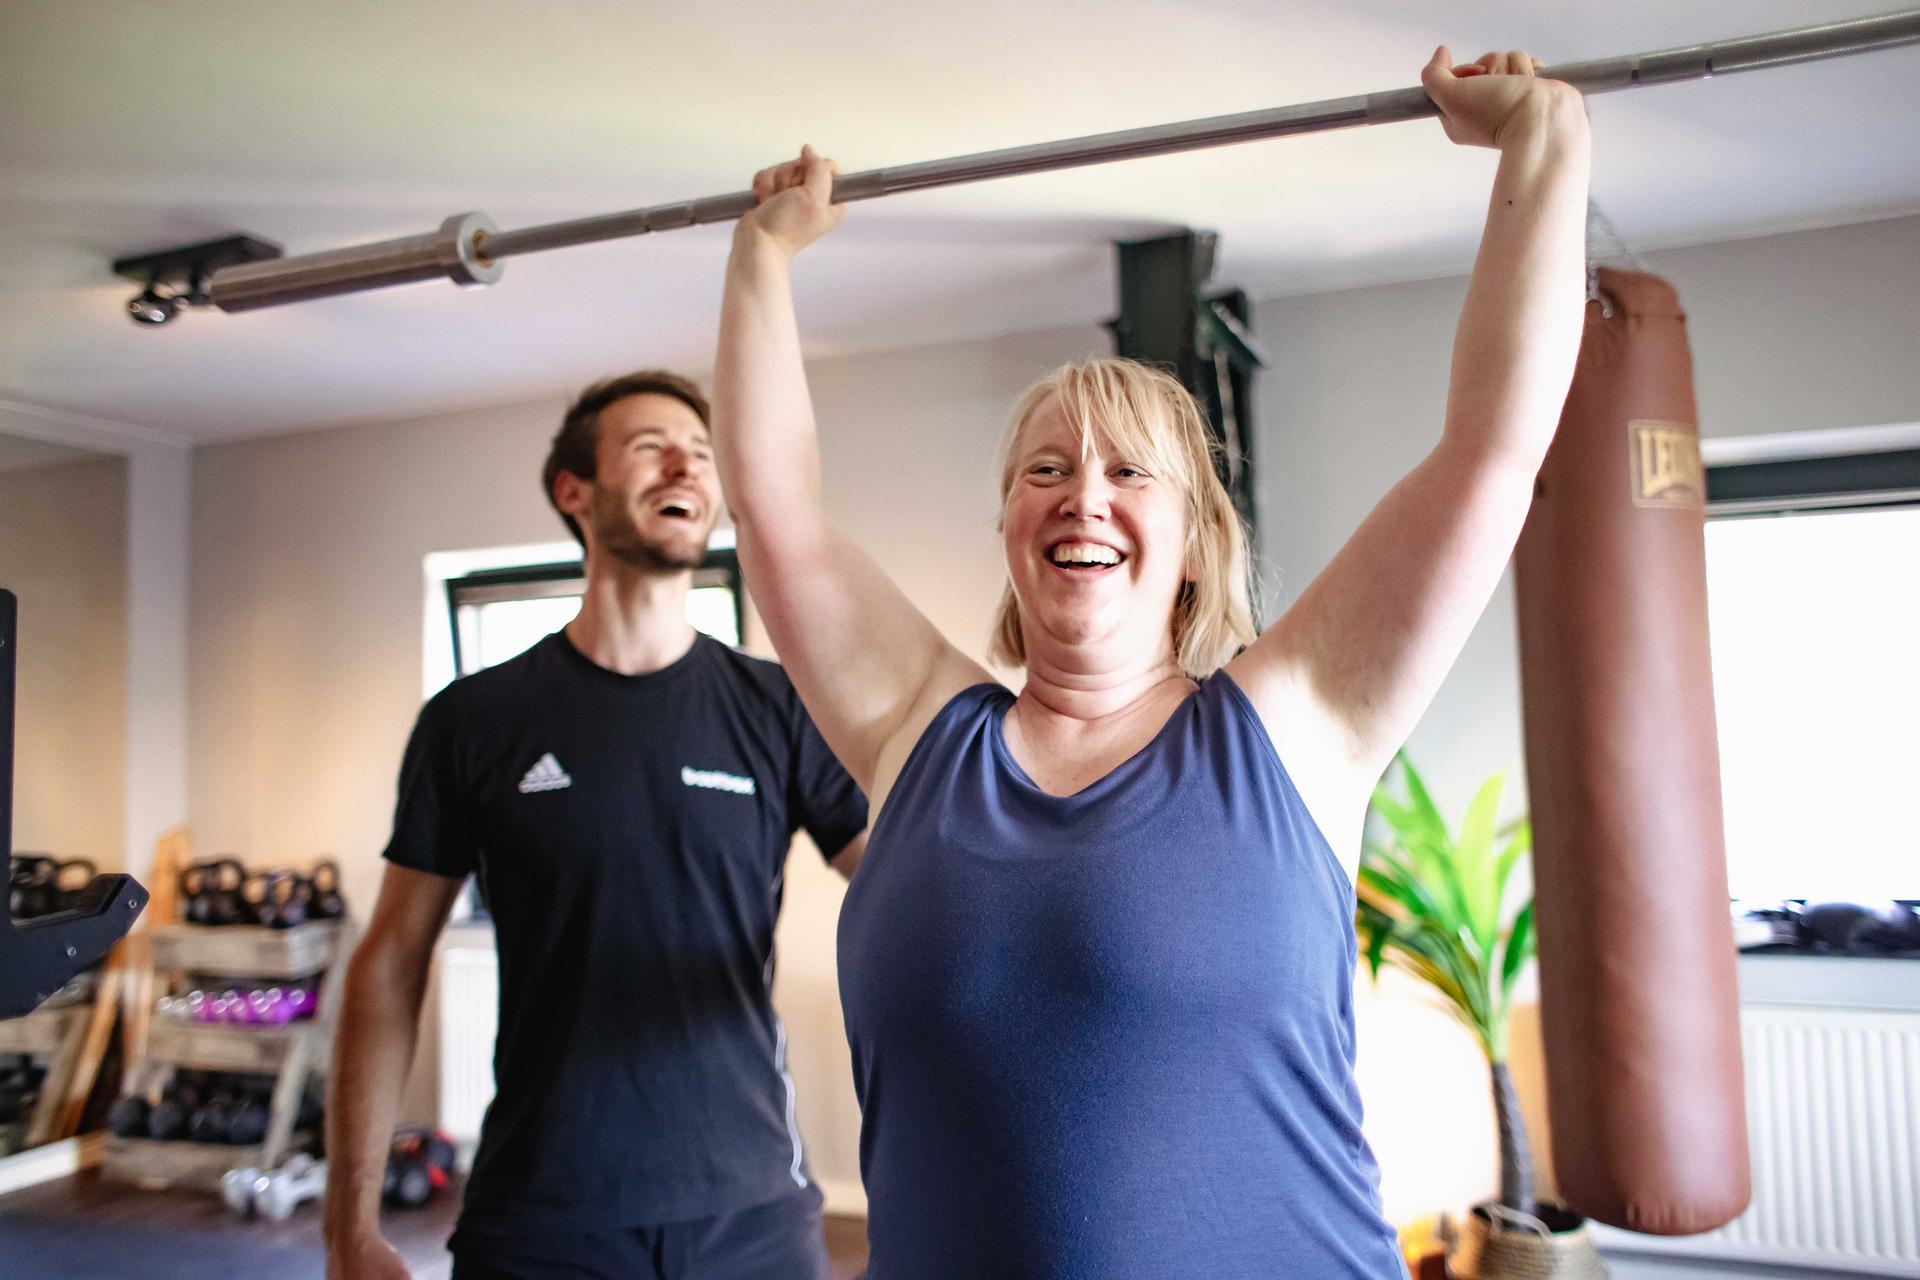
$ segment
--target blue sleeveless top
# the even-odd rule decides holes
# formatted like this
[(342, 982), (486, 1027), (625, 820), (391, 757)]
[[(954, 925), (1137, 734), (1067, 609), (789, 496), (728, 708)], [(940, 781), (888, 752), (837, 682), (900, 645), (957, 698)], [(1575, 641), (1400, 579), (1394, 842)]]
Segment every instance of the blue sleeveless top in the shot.
[(1245, 693), (1222, 671), (1206, 679), (1145, 748), (1080, 793), (1061, 799), (1037, 788), (1007, 750), (1002, 721), (1015, 696), (998, 684), (967, 688), (943, 708), (914, 747), (884, 807), (841, 911), (838, 972), (862, 1118), (861, 1165), (870, 1204), (871, 1280), (1144, 1280), (1154, 1278), (1374, 1280), (1405, 1275), (1393, 1230), (1382, 1217), (1353, 1074), (1354, 898), (1345, 873), (1307, 812)]

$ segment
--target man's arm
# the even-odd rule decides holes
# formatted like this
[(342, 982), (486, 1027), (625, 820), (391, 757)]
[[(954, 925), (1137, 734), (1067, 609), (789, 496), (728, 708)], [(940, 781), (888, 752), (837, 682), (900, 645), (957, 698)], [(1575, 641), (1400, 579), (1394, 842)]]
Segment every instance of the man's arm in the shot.
[(368, 930), (349, 962), (328, 1082), (326, 1117), (328, 1165), (324, 1220), (328, 1280), (404, 1280), (410, 1273), (381, 1234), (379, 1217), (382, 1182), (401, 1093), (411, 1064), (434, 947), (464, 879), (430, 874), (389, 863)]

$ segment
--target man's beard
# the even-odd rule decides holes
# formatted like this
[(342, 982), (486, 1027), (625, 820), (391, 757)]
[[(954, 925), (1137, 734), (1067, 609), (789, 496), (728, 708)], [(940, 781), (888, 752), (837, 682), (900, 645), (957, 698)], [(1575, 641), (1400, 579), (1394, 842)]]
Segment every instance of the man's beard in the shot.
[(698, 537), (691, 552), (649, 537), (638, 527), (632, 508), (618, 495), (596, 487), (592, 494), (589, 518), (599, 549), (633, 567), (649, 573), (674, 573), (698, 568), (704, 560), (706, 537)]

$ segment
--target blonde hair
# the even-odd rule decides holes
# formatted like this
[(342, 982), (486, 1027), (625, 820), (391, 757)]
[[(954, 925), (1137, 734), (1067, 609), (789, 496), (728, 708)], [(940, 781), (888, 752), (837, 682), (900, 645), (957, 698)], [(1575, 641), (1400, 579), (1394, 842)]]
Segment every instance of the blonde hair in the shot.
[[(1170, 619), (1170, 639), (1179, 668), (1196, 680), (1211, 674), (1254, 639), (1251, 579), (1246, 530), (1215, 468), (1216, 450), (1194, 397), (1171, 375), (1129, 359), (1101, 357), (1059, 367), (1031, 386), (1018, 401), (1000, 448), (1000, 496), (1003, 510), (1017, 478), (1014, 448), (1025, 425), (1044, 404), (1056, 399), (1080, 438), (1083, 456), (1100, 444), (1143, 463), (1182, 491), (1186, 506), (1188, 579), (1179, 587)], [(990, 635), (989, 658), (1008, 667), (1024, 666), (1026, 654), (1017, 601), (1009, 581)]]

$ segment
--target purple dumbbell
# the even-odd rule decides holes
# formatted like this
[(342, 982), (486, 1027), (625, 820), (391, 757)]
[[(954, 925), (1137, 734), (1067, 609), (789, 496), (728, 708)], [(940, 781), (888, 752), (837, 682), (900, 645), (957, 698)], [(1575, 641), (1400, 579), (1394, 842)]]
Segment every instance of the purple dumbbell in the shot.
[(251, 1022), (257, 1025), (283, 1025), (293, 1018), (294, 1010), (291, 1002), (281, 988), (276, 987), (250, 993), (246, 1000)]

